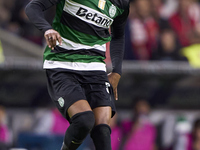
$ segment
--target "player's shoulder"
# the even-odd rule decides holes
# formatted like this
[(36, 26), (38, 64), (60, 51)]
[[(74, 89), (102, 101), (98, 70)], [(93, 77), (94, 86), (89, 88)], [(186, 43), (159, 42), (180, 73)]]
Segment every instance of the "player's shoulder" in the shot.
[(127, 9), (129, 6), (130, 0), (110, 0), (114, 5), (122, 9)]

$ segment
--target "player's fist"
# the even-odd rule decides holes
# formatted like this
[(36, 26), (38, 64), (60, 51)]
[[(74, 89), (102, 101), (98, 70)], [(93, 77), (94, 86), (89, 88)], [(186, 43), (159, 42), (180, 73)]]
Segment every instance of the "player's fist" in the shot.
[(118, 73), (109, 73), (108, 75), (108, 79), (113, 88), (114, 95), (116, 100), (118, 100), (117, 88), (119, 81), (121, 77)]
[(53, 50), (56, 45), (56, 41), (58, 41), (61, 46), (62, 44), (62, 40), (60, 34), (56, 31), (52, 29), (47, 30), (44, 34), (44, 36), (46, 40), (47, 44), (49, 47), (50, 48)]

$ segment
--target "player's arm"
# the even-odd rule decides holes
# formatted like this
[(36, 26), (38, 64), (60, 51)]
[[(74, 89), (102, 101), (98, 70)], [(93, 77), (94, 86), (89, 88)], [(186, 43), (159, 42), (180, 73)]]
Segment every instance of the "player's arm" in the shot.
[(62, 42), (60, 34), (52, 28), (52, 27), (45, 18), (44, 15), (44, 11), (53, 6), (57, 4), (60, 0), (33, 0), (27, 5), (25, 10), (26, 14), (31, 22), (40, 30), (44, 32), (44, 36), (49, 47), (53, 49), (56, 45), (56, 41), (57, 41), (61, 44), (59, 45), (63, 44), (60, 42)]
[(119, 16), (115, 18), (113, 23), (111, 27), (112, 41), (111, 39), (110, 46), (110, 53), (112, 64), (112, 71), (108, 76), (108, 78), (110, 82), (113, 87), (114, 92), (116, 100), (118, 99), (117, 93), (117, 89), (118, 83), (121, 77), (122, 69), (122, 62), (124, 54), (124, 43), (125, 37), (124, 33), (126, 22), (129, 12), (129, 8), (127, 8), (122, 15)]

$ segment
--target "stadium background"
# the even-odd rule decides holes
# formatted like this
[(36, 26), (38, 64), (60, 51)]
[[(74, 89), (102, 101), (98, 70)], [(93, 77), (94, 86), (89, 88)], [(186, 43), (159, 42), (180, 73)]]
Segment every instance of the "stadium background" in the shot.
[[(131, 9), (126, 29), (126, 38), (125, 53), (123, 67), (123, 74), (118, 88), (119, 100), (115, 102), (118, 110), (117, 124), (121, 129), (124, 121), (133, 118), (134, 114), (132, 110), (135, 105), (138, 98), (147, 101), (151, 109), (147, 118), (156, 129), (156, 138), (152, 142), (155, 146), (154, 150), (191, 150), (187, 144), (191, 142), (200, 145), (198, 140), (191, 140), (190, 135), (192, 134), (194, 122), (200, 118), (200, 51), (200, 3), (196, 0), (135, 0), (131, 2), (130, 9)], [(24, 12), (24, 7), (30, 1), (26, 0), (1, 0), (0, 5), (0, 106), (0, 139), (0, 150), (6, 150), (13, 147), (42, 150), (49, 149), (59, 149), (59, 145), (63, 135), (50, 129), (50, 124), (45, 130), (45, 124), (54, 122), (45, 118), (51, 117), (54, 110), (52, 103), (47, 93), (45, 73), (42, 69), (42, 55), (45, 45), (43, 34), (34, 27), (28, 20)], [(123, 137), (117, 142), (121, 144), (117, 149), (126, 150), (123, 146), (125, 142)], [(111, 69), (109, 53), (107, 53), (107, 61), (108, 71)], [(46, 139), (47, 142), (53, 141), (54, 145), (50, 148), (44, 144)], [(47, 20), (51, 21), (47, 11), (46, 13)], [(91, 150), (86, 145), (85, 150)], [(52, 11), (56, 8), (52, 8), (48, 11)], [(43, 144), (39, 143), (43, 140)]]

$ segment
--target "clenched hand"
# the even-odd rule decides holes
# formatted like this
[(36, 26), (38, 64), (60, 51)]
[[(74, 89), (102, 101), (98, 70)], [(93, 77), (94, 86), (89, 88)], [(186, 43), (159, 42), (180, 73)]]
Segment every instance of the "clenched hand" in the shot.
[(50, 29), (46, 31), (44, 35), (44, 36), (46, 40), (47, 44), (49, 47), (50, 48), (53, 50), (56, 45), (56, 41), (58, 41), (60, 46), (61, 44), (62, 46), (62, 40), (60, 34), (56, 31), (52, 29)]

